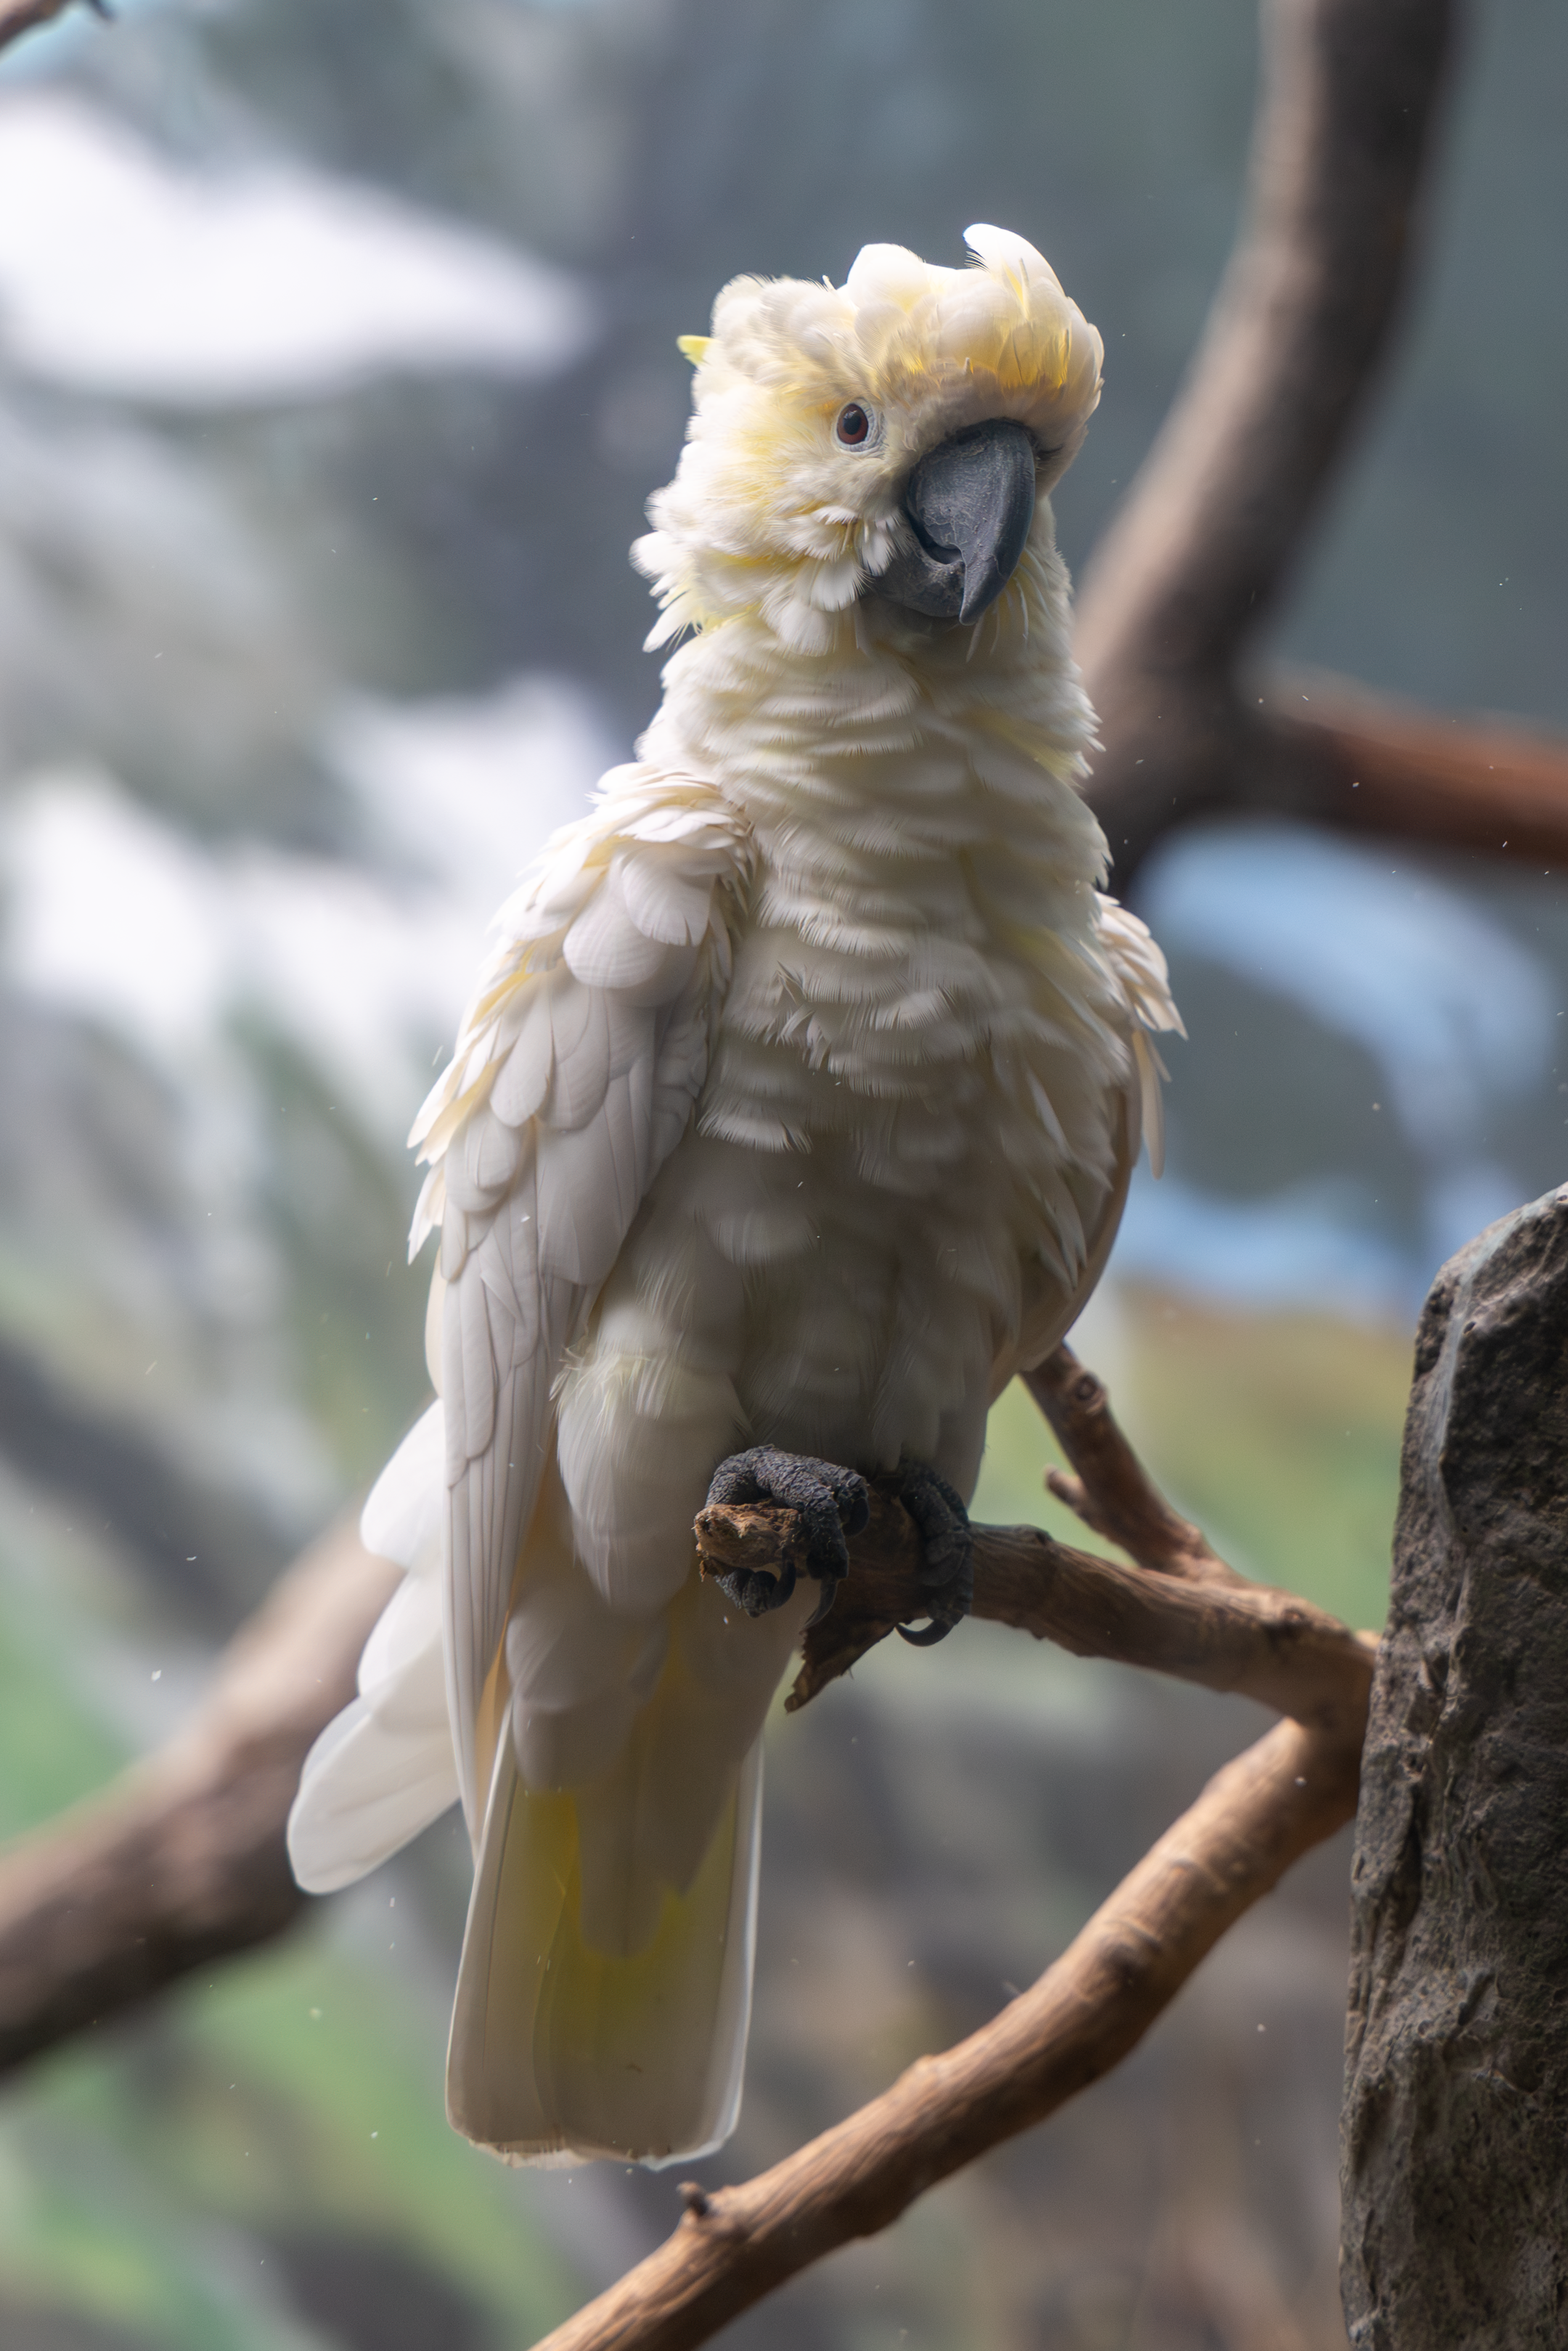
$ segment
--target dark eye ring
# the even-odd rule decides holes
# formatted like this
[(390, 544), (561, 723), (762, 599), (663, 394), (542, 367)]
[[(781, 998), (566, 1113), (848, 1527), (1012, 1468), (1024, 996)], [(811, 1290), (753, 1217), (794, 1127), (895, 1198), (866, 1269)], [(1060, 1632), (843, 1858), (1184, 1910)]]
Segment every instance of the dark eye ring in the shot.
[(835, 427), (837, 438), (841, 444), (852, 447), (863, 446), (872, 438), (873, 423), (871, 415), (861, 403), (851, 402), (840, 412)]

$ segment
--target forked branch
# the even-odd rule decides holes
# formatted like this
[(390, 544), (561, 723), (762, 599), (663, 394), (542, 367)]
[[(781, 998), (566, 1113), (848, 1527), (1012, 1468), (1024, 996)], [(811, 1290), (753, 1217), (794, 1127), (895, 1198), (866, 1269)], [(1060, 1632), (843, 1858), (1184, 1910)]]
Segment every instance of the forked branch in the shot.
[[(1077, 644), (1104, 737), (1090, 788), (1124, 890), (1154, 844), (1181, 824), (1210, 811), (1285, 806), (1328, 823), (1377, 823), (1373, 795), (1358, 808), (1328, 743), (1302, 733), (1292, 705), (1261, 712), (1251, 674), (1260, 636), (1298, 569), (1333, 475), (1363, 413), (1407, 291), (1452, 37), (1454, 0), (1263, 0), (1262, 67), (1245, 221), (1185, 384), (1121, 509), (1097, 545), (1082, 582)], [(1489, 845), (1512, 838), (1504, 824)], [(1568, 791), (1560, 829), (1568, 836)]]
[[(1158, 1493), (1117, 1426), (1102, 1383), (1063, 1345), (1027, 1380), (1073, 1465), (1072, 1476), (1051, 1472), (1051, 1485), (1092, 1527), (1124, 1546), (1133, 1566), (1061, 1543), (1037, 1527), (975, 1527), (974, 1615), (1024, 1630), (1071, 1651), (1156, 1670), (1214, 1689), (1251, 1696), (1307, 1726), (1336, 1731), (1364, 1719), (1375, 1646), (1295, 1594), (1254, 1583), (1236, 1573)], [(872, 1521), (850, 1544), (852, 1567), (828, 1615), (807, 1631), (802, 1665), (787, 1705), (798, 1709), (895, 1628), (924, 1612), (920, 1535), (894, 1491), (873, 1481)], [(762, 1570), (775, 1575), (804, 1556), (807, 1531), (795, 1510), (780, 1507), (726, 1504), (707, 1507), (695, 1521), (699, 1555), (708, 1571)]]
[(1143, 1567), (1202, 1582), (1240, 1586), (1248, 1583), (1215, 1553), (1197, 1527), (1178, 1515), (1150, 1481), (1116, 1422), (1103, 1384), (1065, 1343), (1022, 1378), (1074, 1468), (1072, 1474), (1049, 1470), (1046, 1484), (1092, 1530), (1120, 1546)]

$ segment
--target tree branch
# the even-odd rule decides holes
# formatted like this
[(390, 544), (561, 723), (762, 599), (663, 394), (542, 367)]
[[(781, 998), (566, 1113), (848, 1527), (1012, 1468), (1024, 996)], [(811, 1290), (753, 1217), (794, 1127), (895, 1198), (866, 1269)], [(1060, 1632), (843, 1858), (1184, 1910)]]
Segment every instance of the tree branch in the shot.
[[(398, 1575), (342, 1527), (305, 1554), (226, 1652), (208, 1698), (191, 1727), (162, 1753), (0, 1858), (0, 2070), (16, 2065), (86, 2025), (103, 2022), (223, 1955), (251, 1948), (283, 1930), (304, 1903), (288, 1873), (283, 1833), (305, 1751), (352, 1692), (359, 1653)], [(1063, 1348), (1038, 1375), (1078, 1478), (1061, 1482), (1092, 1522), (1123, 1541), (1143, 1563), (1129, 1567), (1057, 1542), (1036, 1528), (978, 1531), (976, 1613), (1051, 1639), (1075, 1654), (1109, 1656), (1257, 1698), (1329, 1736), (1343, 1735), (1364, 1714), (1371, 1656), (1357, 1635), (1296, 1596), (1244, 1583), (1159, 1498), (1117, 1429), (1101, 1384)], [(895, 1499), (878, 1493), (871, 1526), (852, 1545), (852, 1572), (830, 1616), (811, 1632), (790, 1705), (798, 1707), (921, 1606), (919, 1536)], [(710, 1563), (778, 1564), (794, 1540), (793, 1512), (728, 1510), (704, 1512), (697, 1536)]]
[(1568, 743), (1496, 716), (1454, 717), (1373, 694), (1343, 678), (1310, 673), (1274, 676), (1253, 699), (1254, 716), (1242, 712), (1249, 737), (1248, 807), (1440, 848), (1500, 854), (1542, 868), (1568, 872)]
[(352, 1694), (359, 1654), (400, 1573), (365, 1552), (352, 1526), (332, 1531), (302, 1556), (226, 1651), (208, 1697), (188, 1729), (156, 1757), (0, 1857), (0, 2071), (8, 2070), (87, 2026), (99, 2024), (203, 1966), (269, 1939), (291, 1922), (305, 1902), (290, 1875), (282, 1834), (306, 1750)]
[[(1030, 1381), (1074, 1467), (1061, 1485), (1087, 1518), (1135, 1552), (1131, 1566), (1059, 1544), (1036, 1528), (977, 1531), (975, 1611), (1086, 1654), (1115, 1657), (1271, 1702), (1293, 1718), (1220, 1773), (1041, 1980), (978, 2035), (913, 2069), (884, 2096), (748, 2186), (689, 2197), (687, 2215), (664, 2248), (549, 2340), (554, 2351), (634, 2344), (648, 2351), (696, 2343), (783, 2279), (849, 2239), (883, 2229), (926, 2187), (1045, 2116), (1121, 2059), (1234, 1918), (1353, 1812), (1373, 1656), (1366, 1643), (1304, 1601), (1242, 1582), (1156, 1491), (1115, 1425), (1102, 1384), (1063, 1347)], [(358, 1655), (398, 1575), (341, 1528), (302, 1559), (230, 1650), (198, 1719), (163, 1754), (0, 1861), (0, 2067), (12, 2066), (222, 1957), (266, 1940), (287, 1925), (304, 1903), (288, 1875), (283, 1830), (307, 1747), (350, 1694)], [(810, 1633), (795, 1705), (921, 1607), (919, 1536), (894, 1495), (880, 1491), (831, 1614)], [(778, 1565), (799, 1537), (793, 1511), (706, 1510), (696, 1531), (709, 1562)]]
[[(1113, 1420), (1103, 1384), (1063, 1346), (1029, 1381), (1045, 1405), (1078, 1475), (1052, 1482), (1086, 1520), (1134, 1553), (1131, 1566), (1064, 1545), (1036, 1527), (975, 1527), (973, 1615), (1023, 1630), (1078, 1655), (1115, 1659), (1222, 1691), (1250, 1696), (1308, 1726), (1337, 1733), (1364, 1721), (1376, 1646), (1295, 1594), (1250, 1583), (1227, 1565), (1155, 1490)], [(921, 1583), (922, 1539), (890, 1483), (873, 1482), (871, 1523), (850, 1542), (851, 1569), (828, 1615), (806, 1632), (802, 1665), (786, 1706), (796, 1711), (896, 1627), (928, 1612), (928, 1588)], [(725, 1505), (706, 1508), (695, 1526), (705, 1573), (762, 1569), (773, 1574), (805, 1556), (806, 1531), (797, 1511), (778, 1506)]]
[[(787, 2279), (849, 2241), (883, 2231), (930, 2186), (1051, 2113), (1125, 2056), (1225, 1929), (1301, 1855), (1354, 1815), (1375, 1645), (1291, 1595), (1246, 1583), (1159, 1494), (1116, 1425), (1103, 1384), (1062, 1346), (1028, 1381), (1074, 1468), (1051, 1482), (1087, 1520), (1134, 1552), (1128, 1567), (1056, 1543), (1038, 1529), (976, 1529), (974, 1613), (1052, 1639), (1078, 1654), (1111, 1656), (1262, 1698), (1293, 1717), (1219, 1773), (1037, 1984), (977, 2035), (911, 2068), (890, 2091), (756, 2180), (712, 2192), (687, 2188), (685, 2215), (662, 2248), (539, 2346), (545, 2351), (689, 2351)], [(895, 1625), (923, 1612), (919, 1535), (888, 1484), (873, 1488), (871, 1524), (852, 1542), (852, 1568), (827, 1618), (809, 1630), (790, 1707), (800, 1706)], [(695, 1522), (705, 1568), (779, 1567), (805, 1548), (798, 1512), (769, 1507), (711, 1506)]]
[(1104, 1904), (1060, 1959), (989, 2025), (944, 2054), (921, 2059), (886, 2093), (778, 2166), (740, 2187), (687, 2193), (687, 2211), (664, 2245), (543, 2342), (538, 2351), (689, 2351), (775, 2287), (845, 2242), (883, 2231), (924, 2191), (998, 2144), (1043, 2119), (1124, 2057), (1226, 1929), (1301, 1855), (1352, 1817), (1356, 1799), (1360, 1726), (1323, 1733), (1284, 1723), (1225, 1768)]
[(1176, 1514), (1146, 1476), (1113, 1416), (1104, 1384), (1062, 1343), (1041, 1364), (1021, 1376), (1074, 1468), (1073, 1476), (1050, 1469), (1046, 1481), (1051, 1491), (1095, 1531), (1118, 1544), (1145, 1569), (1244, 1587), (1249, 1583), (1213, 1552), (1200, 1530)]

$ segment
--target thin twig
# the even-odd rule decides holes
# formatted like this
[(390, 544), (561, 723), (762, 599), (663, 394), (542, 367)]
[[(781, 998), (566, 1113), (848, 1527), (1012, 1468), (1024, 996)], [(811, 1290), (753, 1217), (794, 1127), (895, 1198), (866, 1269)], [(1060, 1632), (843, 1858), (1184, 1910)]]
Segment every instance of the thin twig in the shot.
[(1352, 1817), (1356, 1799), (1360, 1725), (1326, 1734), (1285, 1722), (1225, 1768), (1104, 1904), (1061, 1959), (983, 2030), (943, 2054), (919, 2060), (887, 2093), (751, 2182), (689, 2198), (685, 2213), (664, 2246), (537, 2347), (547, 2351), (689, 2351), (778, 2285), (842, 2244), (883, 2231), (926, 2189), (1000, 2142), (1040, 2121), (1124, 2058), (1223, 1933), (1298, 1857)]
[(1149, 1480), (1115, 1420), (1103, 1384), (1063, 1344), (1041, 1364), (1022, 1376), (1077, 1473), (1047, 1472), (1049, 1489), (1094, 1531), (1117, 1544), (1145, 1568), (1201, 1582), (1241, 1585), (1248, 1582), (1216, 1554), (1198, 1528), (1179, 1516)]

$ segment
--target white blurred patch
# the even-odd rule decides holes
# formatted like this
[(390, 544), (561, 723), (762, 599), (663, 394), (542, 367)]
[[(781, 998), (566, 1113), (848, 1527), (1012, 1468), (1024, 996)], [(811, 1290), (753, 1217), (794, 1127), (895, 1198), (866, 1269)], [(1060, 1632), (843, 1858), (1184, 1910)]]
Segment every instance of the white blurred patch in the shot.
[(203, 407), (335, 391), (386, 370), (476, 369), (524, 377), (548, 376), (574, 362), (596, 338), (596, 306), (581, 283), (478, 230), (428, 215), (371, 189), (282, 161), (214, 174), (174, 165), (108, 116), (76, 99), (27, 89), (0, 102), (0, 351), (29, 372), (98, 392)]
[(551, 829), (584, 810), (590, 789), (617, 754), (581, 697), (555, 680), (519, 680), (487, 701), (402, 708), (358, 703), (332, 735), (378, 840), (418, 864), (393, 875), (241, 841), (205, 849), (101, 775), (78, 769), (44, 773), (21, 788), (0, 822), (0, 873), (6, 912), (0, 961), (11, 984), (118, 1032), (185, 1091), (210, 1081), (210, 1061), (235, 1014), (257, 1011), (295, 1043), (388, 1146), (399, 1146), (429, 1082), (432, 1040), (449, 1041), (478, 970), (489, 915)]
[(328, 732), (325, 752), (386, 840), (426, 872), (500, 903), (512, 875), (555, 828), (586, 813), (588, 789), (623, 755), (583, 696), (549, 677), (521, 677), (482, 700), (438, 700), (402, 706), (360, 699), (345, 706)]
[(176, 1061), (205, 1035), (226, 992), (232, 952), (213, 862), (181, 835), (122, 795), (108, 779), (84, 770), (45, 774), (22, 791), (8, 810), (0, 844), (8, 909), (5, 955), (10, 976), (25, 989), (127, 1034), (162, 1065)]

